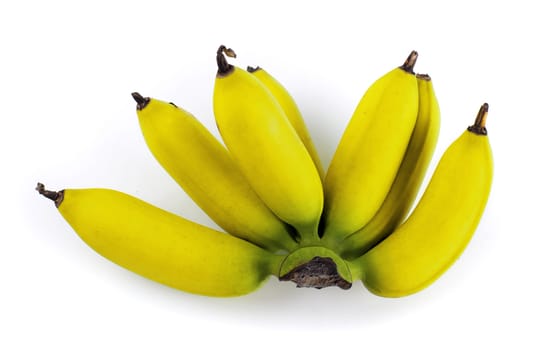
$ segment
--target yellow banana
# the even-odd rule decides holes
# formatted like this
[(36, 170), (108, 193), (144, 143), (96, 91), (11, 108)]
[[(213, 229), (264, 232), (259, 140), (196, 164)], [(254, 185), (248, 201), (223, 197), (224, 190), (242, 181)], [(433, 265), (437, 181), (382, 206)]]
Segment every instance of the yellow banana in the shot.
[(418, 115), (414, 129), (404, 157), (392, 186), (381, 207), (373, 218), (360, 230), (347, 237), (341, 244), (343, 256), (353, 257), (360, 256), (387, 236), (406, 218), (415, 200), (433, 154), (437, 141), (440, 125), (440, 113), (431, 78), (427, 75), (416, 75), (418, 82), (419, 104)]
[(367, 288), (377, 295), (389, 297), (399, 297), (414, 293), (426, 287), (439, 277), (460, 255), (470, 240), (480, 220), (489, 196), (493, 171), (492, 153), (485, 126), (488, 105), (484, 104), (481, 108), (474, 124), (457, 139), (450, 146), (444, 153), (422, 197), (410, 217), (394, 232), (364, 255), (348, 263), (354, 278), (361, 279)]
[(320, 158), (314, 145), (301, 113), (295, 101), (285, 87), (276, 79), (265, 70), (260, 67), (253, 68), (248, 66), (247, 71), (251, 73), (261, 81), (264, 84), (279, 103), (309, 153), (317, 169), (322, 180), (324, 179), (324, 170)]
[(396, 176), (415, 125), (418, 109), (418, 92), (416, 79), (412, 70), (417, 58), (417, 54), (414, 50), (407, 59), (404, 65), (389, 72), (376, 81), (366, 92), (359, 103), (341, 139), (328, 169), (324, 183), (325, 203), (323, 217), (323, 240), (332, 246), (363, 227), (376, 213), (383, 203)]
[(220, 133), (233, 158), (257, 194), (277, 216), (295, 228), (304, 244), (318, 240), (318, 225), (323, 205), (323, 195), (322, 184), (317, 170), (307, 150), (279, 104), (266, 87), (254, 76), (246, 71), (228, 64), (224, 55), (235, 56), (232, 51), (221, 46), (217, 53), (218, 72), (215, 82), (213, 100), (213, 106), (216, 122)]
[(98, 253), (115, 263), (129, 270), (155, 281), (187, 292), (211, 296), (239, 296), (253, 291), (272, 274), (278, 274), (282, 257), (270, 253), (241, 239), (219, 232), (187, 220), (126, 194), (117, 191), (105, 189), (69, 189), (57, 192), (47, 190), (39, 183), (37, 191), (54, 201), (61, 214), (82, 239), (86, 243)]
[(221, 227), (229, 233), (271, 250), (293, 250), (296, 244), (288, 232), (289, 227), (271, 212), (252, 189), (231, 158), (225, 147), (190, 113), (172, 104), (142, 96), (137, 93), (132, 93), (137, 103), (137, 113), (143, 135), (150, 150), (158, 161), (170, 175), (203, 210)]

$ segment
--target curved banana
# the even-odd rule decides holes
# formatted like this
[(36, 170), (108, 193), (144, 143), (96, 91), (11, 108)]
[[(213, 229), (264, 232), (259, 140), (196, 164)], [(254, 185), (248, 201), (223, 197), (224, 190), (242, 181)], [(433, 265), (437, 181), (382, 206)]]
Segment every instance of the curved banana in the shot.
[(444, 153), (420, 201), (406, 222), (379, 244), (364, 255), (350, 262), (350, 268), (353, 276), (362, 280), (366, 287), (375, 294), (388, 297), (399, 297), (414, 293), (428, 286), (450, 267), (463, 251), (470, 240), (480, 220), (489, 196), (493, 171), (492, 153), (485, 126), (488, 105), (484, 104), (481, 108), (474, 125), (468, 128)]
[(342, 255), (350, 257), (360, 256), (387, 236), (398, 226), (403, 222), (410, 210), (415, 200), (434, 152), (438, 137), (440, 125), (440, 113), (431, 78), (427, 75), (416, 75), (418, 82), (419, 104), (418, 115), (413, 132), (404, 157), (393, 184), (382, 205), (374, 217), (360, 230), (350, 235), (341, 243)]
[(142, 96), (137, 93), (132, 93), (137, 103), (137, 112), (140, 126), (146, 142), (153, 155), (169, 174), (209, 216), (214, 221), (227, 232), (270, 250), (293, 250), (297, 244), (288, 233), (289, 228), (272, 213), (252, 189), (231, 158), (225, 147), (190, 113), (172, 104)]
[(285, 87), (275, 78), (266, 71), (260, 67), (253, 68), (248, 66), (247, 71), (252, 74), (269, 89), (271, 93), (279, 103), (310, 155), (319, 173), (321, 179), (323, 180), (325, 173), (320, 158), (314, 145), (301, 113), (295, 101)]
[(114, 190), (102, 189), (70, 189), (57, 192), (45, 190), (44, 185), (38, 184), (37, 191), (54, 201), (62, 215), (84, 242), (104, 257), (125, 268), (152, 280), (187, 292), (211, 296), (236, 296), (246, 294), (255, 290), (272, 274), (278, 274), (282, 257), (270, 253), (241, 239), (219, 232), (195, 223), (153, 206), (132, 196)]
[(416, 79), (412, 70), (417, 58), (417, 53), (413, 50), (404, 65), (389, 72), (376, 81), (365, 93), (354, 112), (348, 125), (345, 130), (330, 164), (324, 183), (324, 193), (325, 203), (323, 217), (323, 240), (333, 247), (347, 236), (357, 231), (367, 224), (380, 208), (393, 183), (408, 145), (416, 120), (418, 108), (418, 91)]
[(318, 240), (318, 225), (323, 205), (323, 192), (320, 177), (311, 157), (279, 104), (266, 87), (254, 76), (246, 71), (228, 64), (224, 55), (234, 56), (233, 51), (221, 46), (217, 53), (218, 73), (215, 81), (213, 103), (216, 122), (220, 133), (233, 158), (257, 194), (277, 216), (295, 228), (304, 244)]

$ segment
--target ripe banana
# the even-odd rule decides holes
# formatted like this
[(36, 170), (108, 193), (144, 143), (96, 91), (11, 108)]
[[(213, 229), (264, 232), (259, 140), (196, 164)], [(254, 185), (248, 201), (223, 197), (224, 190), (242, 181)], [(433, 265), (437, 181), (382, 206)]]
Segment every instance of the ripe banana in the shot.
[(266, 71), (260, 67), (253, 68), (248, 66), (247, 71), (255, 76), (261, 82), (266, 86), (284, 111), (288, 119), (298, 134), (310, 155), (319, 173), (321, 179), (324, 180), (324, 170), (320, 158), (314, 145), (301, 113), (295, 101), (285, 87), (275, 78)]
[(212, 296), (238, 296), (254, 291), (270, 274), (277, 274), (283, 257), (272, 254), (248, 242), (189, 221), (131, 196), (117, 191), (105, 189), (69, 189), (56, 192), (46, 190), (42, 184), (38, 184), (37, 191), (53, 200), (62, 215), (84, 242), (104, 257), (125, 268), (157, 282), (191, 293)]
[(233, 51), (221, 46), (217, 53), (218, 73), (214, 84), (213, 107), (218, 128), (221, 135), (234, 160), (255, 191), (271, 210), (281, 219), (294, 227), (299, 235), (303, 244), (308, 244), (319, 240), (318, 233), (318, 225), (323, 205), (323, 192), (322, 185), (318, 172), (310, 155), (277, 101), (263, 84), (254, 76), (246, 71), (229, 64), (224, 55), (234, 56)]
[(413, 212), (405, 223), (370, 251), (349, 263), (353, 278), (359, 278), (371, 292), (381, 296), (398, 297), (414, 293), (426, 287), (439, 277), (460, 255), (470, 240), (480, 220), (489, 196), (493, 171), (492, 154), (485, 125), (489, 105), (484, 104), (479, 111), (475, 123), (450, 145), (443, 155), (422, 197)]
[(415, 200), (432, 157), (437, 142), (440, 125), (440, 113), (431, 78), (427, 75), (416, 75), (418, 83), (419, 104), (418, 115), (414, 129), (404, 157), (393, 184), (382, 205), (374, 217), (361, 229), (347, 237), (341, 244), (343, 250), (341, 256), (354, 257), (360, 256), (390, 234), (393, 230), (403, 222), (410, 210)]
[(376, 81), (366, 92), (359, 103), (340, 141), (329, 167), (324, 183), (325, 203), (323, 217), (323, 238), (326, 243), (333, 246), (368, 223), (382, 205), (396, 176), (415, 125), (418, 109), (418, 89), (413, 69), (418, 54), (413, 50), (403, 65), (389, 72)]
[(225, 147), (190, 113), (172, 104), (132, 93), (137, 103), (137, 113), (143, 135), (151, 152), (168, 173), (209, 216), (213, 220), (228, 233), (273, 251), (282, 250), (292, 251), (296, 245), (289, 233), (289, 227), (271, 212), (252, 189), (231, 158)]

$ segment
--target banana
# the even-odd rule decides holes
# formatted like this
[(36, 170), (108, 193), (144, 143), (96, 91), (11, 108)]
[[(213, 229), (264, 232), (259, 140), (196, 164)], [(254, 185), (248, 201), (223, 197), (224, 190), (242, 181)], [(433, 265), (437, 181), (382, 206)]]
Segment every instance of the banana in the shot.
[(169, 174), (209, 216), (214, 221), (228, 233), (273, 251), (282, 250), (292, 251), (297, 245), (289, 233), (290, 228), (271, 212), (252, 189), (231, 158), (225, 147), (190, 113), (170, 103), (142, 96), (138, 93), (132, 93), (137, 103), (137, 113), (141, 129), (147, 144), (153, 155)]
[(288, 119), (298, 134), (310, 155), (319, 173), (321, 180), (324, 180), (324, 170), (320, 158), (314, 145), (301, 113), (294, 99), (282, 84), (265, 70), (260, 67), (253, 68), (248, 66), (247, 71), (252, 74), (269, 89), (271, 93), (279, 103), (281, 107), (284, 111)]
[(341, 256), (354, 257), (360, 256), (390, 234), (395, 228), (401, 224), (409, 212), (415, 200), (432, 157), (437, 142), (440, 126), (440, 113), (431, 78), (425, 74), (416, 75), (418, 82), (419, 106), (416, 123), (404, 157), (393, 184), (382, 205), (374, 217), (361, 229), (347, 237), (341, 244), (343, 250)]
[(242, 295), (254, 291), (272, 274), (277, 274), (283, 257), (272, 254), (252, 244), (240, 239), (211, 229), (187, 220), (124, 193), (107, 189), (68, 189), (57, 192), (46, 190), (42, 184), (38, 184), (37, 190), (46, 197), (53, 200), (61, 214), (81, 238), (86, 243), (98, 253), (115, 263), (142, 276), (177, 289), (196, 294), (221, 297)]
[(323, 192), (322, 185), (318, 172), (310, 155), (279, 104), (269, 91), (256, 77), (244, 70), (229, 64), (224, 55), (235, 56), (232, 50), (221, 46), (217, 53), (218, 71), (214, 86), (213, 103), (215, 118), (219, 131), (234, 160), (254, 190), (269, 208), (281, 219), (294, 227), (301, 239), (301, 244), (310, 244), (319, 240), (318, 225), (323, 205)]
[(493, 170), (492, 154), (485, 126), (489, 105), (483, 104), (474, 123), (449, 146), (442, 156), (430, 181), (422, 197), (410, 217), (395, 231), (380, 243), (365, 254), (349, 263), (351, 273), (355, 279), (361, 279), (365, 285), (372, 293), (387, 297), (400, 297), (417, 292), (428, 286), (450, 267), (463, 251), (470, 240), (480, 220), (490, 193)]
[(406, 150), (416, 122), (418, 107), (418, 89), (413, 69), (418, 54), (413, 50), (403, 65), (387, 73), (370, 86), (360, 101), (345, 130), (330, 164), (324, 183), (323, 241), (327, 244), (333, 246), (368, 223), (382, 205), (392, 185)]

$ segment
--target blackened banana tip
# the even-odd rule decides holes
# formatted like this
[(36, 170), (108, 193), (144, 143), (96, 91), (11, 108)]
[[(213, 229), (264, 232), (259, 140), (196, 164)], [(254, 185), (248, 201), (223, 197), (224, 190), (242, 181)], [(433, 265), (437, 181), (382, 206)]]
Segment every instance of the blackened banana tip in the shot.
[(400, 66), (400, 68), (409, 73), (414, 74), (414, 67), (418, 58), (418, 53), (416, 50), (412, 50), (402, 66)]
[(150, 98), (146, 97), (144, 97), (140, 94), (138, 92), (134, 92), (131, 94), (137, 104), (137, 109), (140, 110), (144, 109), (150, 101)]
[(58, 208), (62, 201), (64, 197), (64, 191), (51, 191), (46, 189), (44, 185), (44, 184), (38, 182), (36, 188), (35, 188), (38, 193), (51, 200), (55, 203), (56, 207)]
[(430, 75), (429, 75), (425, 73), (419, 74), (417, 72), (416, 77), (418, 79), (427, 81), (431, 81), (431, 79)]
[(224, 76), (233, 71), (233, 66), (229, 64), (226, 58), (226, 57), (235, 58), (236, 58), (236, 54), (235, 53), (231, 48), (227, 48), (226, 46), (222, 45), (221, 44), (217, 51), (217, 55), (216, 57), (218, 69), (218, 75), (220, 76)]
[(253, 67), (251, 66), (247, 66), (247, 70), (249, 73), (253, 73), (261, 69), (259, 66)]
[(475, 120), (474, 124), (468, 127), (468, 131), (472, 132), (478, 135), (487, 135), (487, 132), (486, 123), (489, 107), (488, 103), (483, 103), (481, 107), (480, 108)]

